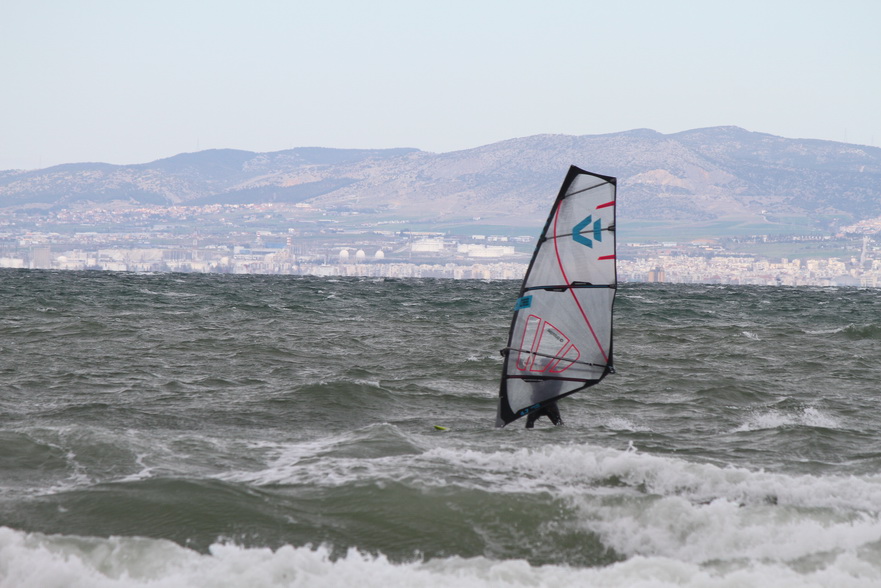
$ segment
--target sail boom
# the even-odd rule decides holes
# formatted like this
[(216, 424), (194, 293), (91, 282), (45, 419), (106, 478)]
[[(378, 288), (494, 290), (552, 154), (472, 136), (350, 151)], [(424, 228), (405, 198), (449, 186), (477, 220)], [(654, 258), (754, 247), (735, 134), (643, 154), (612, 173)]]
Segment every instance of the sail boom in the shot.
[[(528, 381), (541, 382), (549, 381), (570, 382), (576, 382), (589, 385), (598, 383), (599, 379), (585, 379), (577, 378), (555, 377), (543, 377), (539, 378), (524, 376), (511, 376), (514, 378)], [(580, 388), (572, 391), (577, 391)]]
[(602, 284), (580, 283), (571, 283), (573, 284), (543, 285), (530, 287), (525, 289), (525, 291), (542, 290), (562, 292), (571, 288), (609, 288), (613, 289), (617, 288), (617, 284)]
[[(524, 349), (511, 347), (506, 347), (501, 350), (504, 353), (514, 351), (557, 360), (567, 360), (564, 356), (553, 355), (544, 353), (534, 352), (528, 349)], [(571, 362), (580, 364), (598, 367), (606, 367), (607, 364), (600, 364), (575, 360), (571, 360)]]

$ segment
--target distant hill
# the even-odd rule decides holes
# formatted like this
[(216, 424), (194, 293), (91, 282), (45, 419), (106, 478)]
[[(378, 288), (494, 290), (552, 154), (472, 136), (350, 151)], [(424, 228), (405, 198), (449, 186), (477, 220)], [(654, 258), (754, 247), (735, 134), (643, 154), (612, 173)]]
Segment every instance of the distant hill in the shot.
[(0, 172), (0, 208), (62, 208), (120, 201), (168, 205), (199, 205), (215, 203), (308, 202), (330, 210), (348, 210), (403, 218), (441, 221), (478, 217), (487, 223), (534, 224), (542, 221), (570, 163), (595, 172), (619, 177), (619, 215), (632, 220), (692, 222), (732, 217), (765, 218), (770, 215), (814, 218), (818, 227), (832, 218), (843, 223), (881, 216), (881, 148), (826, 141), (784, 138), (734, 127), (713, 127), (665, 135), (648, 129), (589, 136), (541, 135), (509, 140), (467, 150), (436, 154), (413, 149), (356, 150), (352, 149), (302, 148), (266, 153), (224, 149), (188, 153), (139, 165), (113, 165), (98, 163), (66, 164), (39, 170)]

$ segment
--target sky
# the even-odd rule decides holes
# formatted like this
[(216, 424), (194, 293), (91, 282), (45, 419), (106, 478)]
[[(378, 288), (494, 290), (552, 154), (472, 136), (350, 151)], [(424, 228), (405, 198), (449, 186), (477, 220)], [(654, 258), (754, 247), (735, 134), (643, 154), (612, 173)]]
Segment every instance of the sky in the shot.
[(729, 124), (789, 138), (811, 138), (881, 146), (881, 0), (433, 0), (0, 0), (0, 170), (41, 168), (72, 162), (142, 163), (182, 153), (222, 147), (264, 152), (300, 147), (369, 148), (413, 147), (437, 153), (473, 148), (503, 140), (539, 134), (594, 135), (644, 128), (668, 133)]

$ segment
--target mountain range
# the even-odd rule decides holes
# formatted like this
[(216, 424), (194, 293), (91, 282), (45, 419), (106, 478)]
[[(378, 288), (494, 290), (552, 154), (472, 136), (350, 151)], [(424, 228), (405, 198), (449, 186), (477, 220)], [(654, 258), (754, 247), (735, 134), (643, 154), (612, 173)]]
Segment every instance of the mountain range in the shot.
[(263, 153), (231, 149), (204, 150), (141, 164), (70, 163), (43, 169), (0, 171), (0, 208), (33, 211), (108, 205), (113, 202), (171, 205), (241, 204), (267, 202), (307, 203), (329, 211), (349, 211), (425, 222), (448, 222), (478, 218), (488, 224), (534, 225), (542, 220), (570, 164), (619, 179), (618, 214), (633, 220), (695, 223), (726, 219), (802, 218), (811, 227), (848, 223), (881, 216), (881, 148), (813, 139), (792, 139), (731, 127), (713, 127), (668, 134), (642, 129), (597, 136), (540, 135), (513, 139), (462, 151), (434, 153), (413, 149), (339, 149), (308, 147)]

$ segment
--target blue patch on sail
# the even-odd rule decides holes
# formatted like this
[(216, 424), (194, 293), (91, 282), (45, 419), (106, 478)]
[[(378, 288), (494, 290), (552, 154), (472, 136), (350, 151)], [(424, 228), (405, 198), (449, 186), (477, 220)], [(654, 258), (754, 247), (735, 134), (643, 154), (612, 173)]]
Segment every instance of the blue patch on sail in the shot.
[(514, 310), (517, 311), (523, 309), (530, 308), (532, 303), (532, 295), (527, 295), (519, 298), (515, 304)]
[(523, 409), (518, 412), (518, 416), (523, 416), (534, 410), (535, 410), (541, 407), (540, 403), (538, 403), (531, 406), (527, 407)]
[(599, 219), (593, 222), (592, 215), (588, 215), (585, 219), (573, 227), (573, 231), (572, 236), (575, 241), (593, 249), (593, 241), (582, 233), (592, 224), (593, 239), (597, 241), (602, 241), (602, 219)]

